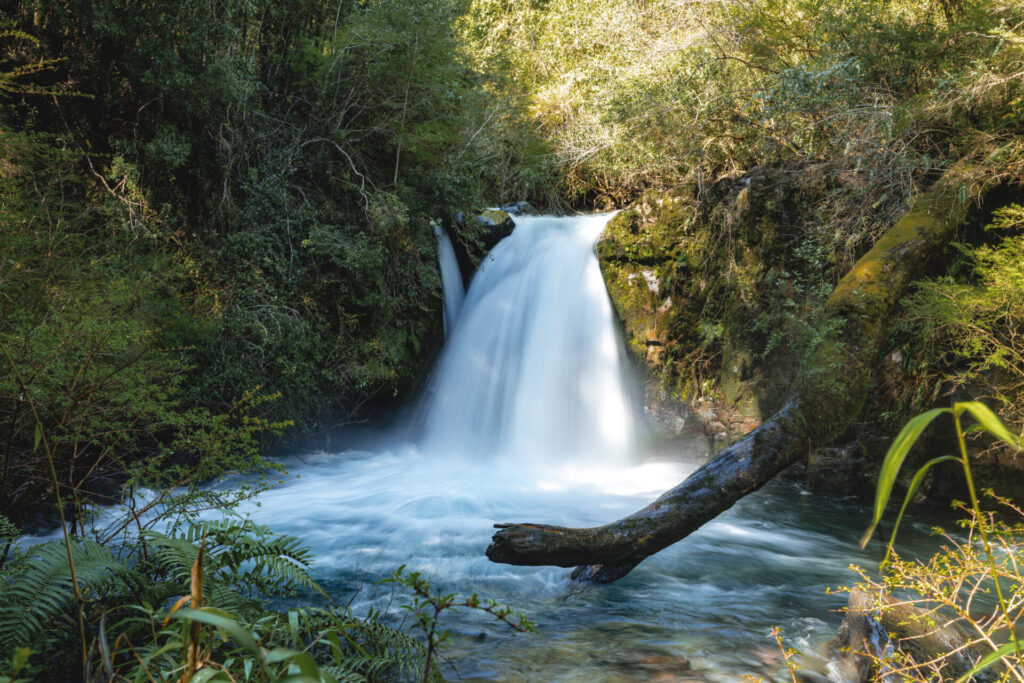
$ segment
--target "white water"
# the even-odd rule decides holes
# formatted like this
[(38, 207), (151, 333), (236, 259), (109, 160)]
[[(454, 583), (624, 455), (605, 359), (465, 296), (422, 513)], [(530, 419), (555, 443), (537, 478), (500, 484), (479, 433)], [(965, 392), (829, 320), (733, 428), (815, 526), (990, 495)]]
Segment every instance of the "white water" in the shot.
[(781, 666), (768, 632), (773, 624), (785, 627), (792, 643), (807, 652), (832, 635), (840, 617), (825, 621), (844, 599), (825, 595), (825, 586), (847, 580), (846, 565), (854, 560), (860, 527), (848, 528), (841, 521), (852, 508), (782, 488), (751, 497), (680, 544), (653, 557), (616, 585), (596, 588), (571, 585), (565, 568), (494, 565), (484, 555), (496, 521), (533, 521), (578, 526), (602, 524), (637, 510), (699, 465), (697, 454), (666, 459), (645, 455), (639, 447), (612, 312), (593, 248), (609, 216), (573, 218), (519, 217), (514, 233), (497, 245), (472, 282), (416, 418), (420, 426), (411, 442), (387, 434), (360, 451), (295, 458), (286, 464), (296, 477), (262, 495), (249, 514), (279, 531), (297, 535), (315, 551), (322, 580), (335, 597), (351, 602), (356, 612), (402, 603), (377, 582), (402, 563), (429, 576), (443, 591), (476, 592), (511, 604), (539, 622), (542, 638), (516, 637), (466, 611), (444, 623), (455, 632), (447, 650), (463, 680), (537, 681), (738, 680), (743, 673), (778, 674)]
[(434, 224), (434, 231), (438, 241), (438, 253), (444, 303), (443, 308), (445, 334), (447, 338), (458, 321), (465, 295), (462, 277), (451, 241), (446, 231), (440, 225)]
[(587, 464), (626, 464), (633, 439), (633, 426), (611, 308), (593, 247), (609, 218), (608, 214), (573, 218), (519, 217), (513, 234), (498, 244), (473, 279), (460, 320), (451, 335), (426, 400), (421, 450), (439, 459), (495, 460), (515, 463), (518, 467), (571, 462), (584, 457)]
[(593, 248), (610, 215), (574, 218), (520, 217), (512, 235), (498, 244), (474, 278), (417, 415), (413, 443), (386, 435), (365, 451), (313, 456), (288, 464), (295, 478), (261, 495), (248, 513), (280, 530), (298, 535), (316, 550), (322, 566), (346, 573), (373, 563), (388, 570), (404, 563), (452, 580), (530, 572), (548, 587), (562, 586), (565, 572), (559, 569), (522, 570), (490, 563), (483, 554), (495, 522), (522, 516), (588, 525), (617, 517), (685, 475), (685, 468), (678, 462), (644, 462), (630, 454), (635, 434), (612, 312)]
[(578, 526), (601, 524), (634, 511), (686, 476), (699, 463), (697, 455), (655, 458), (638, 446), (609, 303), (592, 248), (608, 216), (575, 218), (519, 218), (513, 235), (499, 244), (472, 283), (417, 417), (422, 425), (413, 441), (388, 433), (357, 451), (288, 458), (290, 478), (242, 510), (279, 532), (296, 535), (316, 553), (318, 577), (338, 602), (350, 602), (357, 613), (396, 606), (408, 600), (376, 582), (402, 564), (427, 574), (442, 591), (473, 592), (511, 604), (538, 622), (542, 637), (514, 636), (467, 611), (447, 618), (443, 625), (455, 632), (446, 649), (462, 680), (610, 682), (645, 680), (738, 681), (745, 672), (775, 678), (785, 672), (768, 628), (782, 625), (789, 644), (808, 654), (835, 633), (845, 596), (825, 594), (825, 588), (853, 581), (846, 565), (878, 560), (879, 548), (863, 553), (855, 546), (868, 514), (861, 504), (801, 494), (794, 484), (776, 484), (752, 495), (684, 541), (652, 557), (611, 587), (582, 587), (569, 583), (566, 569), (491, 564), (484, 554), (496, 521), (533, 521)]

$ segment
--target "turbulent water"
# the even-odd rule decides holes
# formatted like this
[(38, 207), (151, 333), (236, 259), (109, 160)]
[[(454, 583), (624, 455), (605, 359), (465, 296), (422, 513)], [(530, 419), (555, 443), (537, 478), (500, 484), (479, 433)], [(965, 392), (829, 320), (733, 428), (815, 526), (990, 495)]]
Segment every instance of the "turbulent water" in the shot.
[[(778, 483), (750, 496), (692, 536), (648, 560), (615, 585), (596, 587), (571, 584), (566, 569), (517, 567), (491, 563), (483, 555), (496, 521), (531, 521), (588, 526), (610, 521), (641, 507), (699, 465), (700, 456), (681, 443), (656, 455), (637, 432), (611, 309), (592, 248), (609, 216), (520, 218), (512, 235), (498, 244), (474, 278), (462, 306), (449, 313), (448, 343), (410, 427), (376, 437), (350, 452), (296, 456), (285, 461), (292, 476), (243, 510), (280, 532), (297, 535), (317, 554), (317, 575), (335, 598), (359, 612), (401, 605), (408, 598), (377, 582), (402, 564), (426, 574), (441, 590), (493, 597), (522, 611), (538, 623), (542, 636), (515, 635), (468, 611), (447, 617), (449, 677), (470, 681), (735, 681), (749, 673), (777, 678), (784, 670), (769, 629), (782, 626), (789, 644), (809, 654), (811, 665), (825, 671), (825, 662), (816, 654), (838, 625), (845, 596), (825, 594), (826, 588), (854, 580), (846, 565), (878, 562), (879, 547), (861, 553), (855, 545), (869, 513), (860, 504), (804, 494), (796, 484)], [(910, 523), (902, 538), (914, 536)]]
[(296, 478), (262, 495), (252, 514), (280, 531), (298, 535), (317, 552), (319, 574), (333, 594), (359, 611), (396, 605), (390, 586), (375, 583), (401, 564), (425, 573), (444, 591), (475, 592), (507, 602), (537, 621), (542, 637), (514, 635), (466, 611), (445, 622), (454, 633), (447, 650), (453, 671), (464, 680), (537, 681), (738, 680), (746, 673), (776, 677), (783, 669), (769, 628), (782, 626), (789, 644), (809, 654), (811, 664), (824, 672), (826, 663), (816, 654), (837, 628), (845, 596), (826, 594), (826, 588), (853, 580), (847, 564), (877, 561), (878, 547), (861, 554), (855, 547), (868, 513), (858, 504), (804, 494), (795, 484), (777, 484), (749, 497), (691, 537), (652, 558), (614, 585), (598, 587), (571, 585), (566, 569), (515, 567), (491, 563), (483, 555), (496, 521), (535, 521), (571, 525), (599, 525), (633, 511), (682, 479), (699, 464), (698, 454), (675, 451), (671, 458), (653, 455), (637, 437), (611, 309), (592, 248), (609, 216), (519, 218), (514, 233), (496, 246), (474, 278), (449, 333), (449, 340), (414, 420), (419, 428), (381, 437), (359, 451), (294, 458), (286, 464)]

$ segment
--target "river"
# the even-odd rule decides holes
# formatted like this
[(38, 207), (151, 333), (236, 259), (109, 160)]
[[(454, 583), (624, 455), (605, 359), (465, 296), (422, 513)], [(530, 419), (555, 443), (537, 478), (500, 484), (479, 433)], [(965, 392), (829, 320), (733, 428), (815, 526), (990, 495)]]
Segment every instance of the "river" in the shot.
[[(446, 290), (459, 304), (446, 306), (447, 344), (422, 398), (404, 425), (344, 453), (307, 454), (285, 460), (292, 477), (245, 508), (258, 521), (301, 538), (317, 555), (317, 574), (334, 597), (359, 613), (396, 606), (408, 599), (379, 581), (401, 565), (423, 573), (443, 592), (477, 593), (509, 604), (537, 622), (541, 636), (517, 634), (471, 611), (445, 615), (447, 676), (468, 681), (737, 681), (747, 674), (778, 678), (786, 672), (770, 628), (782, 627), (786, 644), (804, 653), (804, 665), (828, 674), (822, 646), (835, 634), (847, 596), (826, 590), (855, 580), (848, 564), (873, 565), (882, 553), (877, 541), (864, 552), (856, 544), (869, 519), (864, 502), (809, 494), (792, 482), (777, 482), (752, 495), (690, 537), (650, 559), (613, 586), (573, 585), (566, 569), (518, 567), (490, 563), (483, 555), (496, 522), (531, 521), (573, 526), (605, 523), (638, 509), (696, 468), (705, 456), (691, 439), (655, 448), (645, 432), (593, 246), (609, 216), (524, 217), (484, 262), (465, 295), (451, 283), (453, 256), (448, 259)], [(923, 543), (928, 528), (910, 522), (902, 536), (909, 544)]]

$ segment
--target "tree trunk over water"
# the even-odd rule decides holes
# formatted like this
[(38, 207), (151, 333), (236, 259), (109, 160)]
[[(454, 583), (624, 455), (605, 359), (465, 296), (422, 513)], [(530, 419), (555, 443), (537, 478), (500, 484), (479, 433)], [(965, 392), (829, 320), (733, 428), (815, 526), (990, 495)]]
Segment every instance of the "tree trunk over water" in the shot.
[(979, 168), (962, 161), (950, 168), (841, 280), (825, 305), (828, 316), (837, 323), (837, 331), (820, 346), (797, 378), (790, 399), (778, 413), (707, 462), (685, 480), (646, 507), (613, 523), (591, 528), (569, 528), (539, 524), (495, 524), (497, 530), (485, 554), (493, 561), (518, 565), (576, 566), (572, 579), (607, 584), (627, 574), (645, 558), (682, 539), (750, 493), (762, 487), (778, 473), (808, 453), (809, 449), (840, 435), (861, 410), (877, 358), (885, 339), (888, 320), (903, 293), (928, 259), (944, 244), (966, 217), (972, 201), (980, 195)]

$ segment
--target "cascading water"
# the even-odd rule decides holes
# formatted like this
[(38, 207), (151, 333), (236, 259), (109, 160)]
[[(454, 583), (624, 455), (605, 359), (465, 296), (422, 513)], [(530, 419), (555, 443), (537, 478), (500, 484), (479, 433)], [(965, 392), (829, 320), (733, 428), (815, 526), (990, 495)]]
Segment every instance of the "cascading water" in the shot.
[(514, 233), (497, 245), (472, 281), (460, 322), (448, 343), (426, 401), (422, 450), (446, 457), (511, 458), (518, 462), (557, 459), (565, 462), (583, 455), (591, 462), (624, 463), (633, 437), (632, 421), (620, 360), (613, 315), (593, 247), (609, 217), (597, 215), (577, 218), (519, 217)]
[(637, 448), (613, 316), (593, 247), (609, 215), (567, 218), (518, 217), (513, 234), (498, 244), (474, 278), (459, 312), (450, 315), (449, 340), (416, 417), (420, 422), (413, 444), (386, 434), (365, 451), (306, 456), (285, 462), (294, 478), (264, 493), (248, 511), (256, 520), (299, 537), (316, 552), (323, 585), (357, 612), (397, 605), (389, 587), (374, 583), (402, 564), (426, 574), (445, 591), (476, 592), (510, 603), (539, 623), (541, 638), (514, 637), (466, 611), (443, 624), (454, 632), (446, 651), (463, 681), (570, 681), (582, 683), (648, 680), (736, 681), (748, 672), (773, 677), (785, 669), (768, 634), (771, 625), (783, 626), (792, 643), (809, 653), (835, 633), (844, 597), (826, 594), (825, 587), (849, 580), (847, 564), (870, 562), (856, 547), (866, 513), (859, 504), (799, 495), (794, 485), (777, 484), (749, 497), (681, 543), (654, 556), (617, 584), (593, 589), (570, 584), (567, 569), (494, 565), (483, 554), (497, 521), (542, 520), (573, 526), (590, 526), (616, 519), (643, 506), (698, 466), (699, 455), (656, 458)]
[[(736, 681), (749, 672), (773, 679), (786, 671), (768, 629), (783, 626), (789, 643), (810, 655), (835, 633), (844, 596), (826, 594), (826, 587), (849, 582), (848, 564), (878, 561), (879, 548), (859, 552), (857, 542), (869, 513), (860, 503), (802, 494), (794, 484), (776, 483), (747, 498), (682, 542), (653, 556), (616, 584), (595, 588), (570, 584), (566, 569), (492, 564), (483, 556), (495, 522), (532, 520), (589, 527), (634, 512), (699, 465), (697, 454), (658, 458), (637, 450), (610, 306), (592, 248), (608, 216), (570, 218), (526, 217), (494, 250), (472, 282), (462, 309), (450, 316), (449, 341), (418, 415), (422, 423), (414, 444), (390, 433), (364, 450), (291, 457), (285, 463), (293, 478), (265, 492), (241, 511), (279, 532), (296, 535), (316, 553), (319, 578), (337, 601), (362, 614), (371, 607), (386, 610), (408, 599), (375, 582), (402, 564), (422, 572), (443, 590), (482, 594), (509, 603), (538, 622), (542, 637), (514, 637), (470, 612), (460, 612), (442, 625), (454, 632), (445, 649), (462, 681), (496, 681), (605, 683), (643, 680)], [(927, 537), (930, 526), (904, 520), (900, 538), (905, 550)]]
[(462, 277), (451, 241), (446, 231), (439, 224), (434, 224), (434, 231), (438, 241), (438, 253), (444, 303), (443, 308), (445, 334), (447, 338), (458, 321), (465, 295)]

